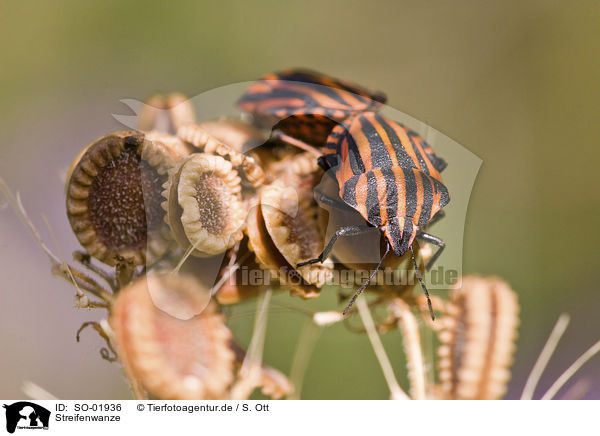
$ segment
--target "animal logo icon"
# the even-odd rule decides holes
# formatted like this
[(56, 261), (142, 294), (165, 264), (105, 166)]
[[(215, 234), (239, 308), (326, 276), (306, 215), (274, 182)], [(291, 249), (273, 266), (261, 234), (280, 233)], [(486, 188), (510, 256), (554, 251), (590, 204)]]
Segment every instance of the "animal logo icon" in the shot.
[(8, 405), (4, 404), (6, 416), (6, 428), (9, 433), (14, 433), (17, 428), (22, 429), (48, 429), (51, 412), (47, 409), (34, 403), (25, 401), (21, 401)]

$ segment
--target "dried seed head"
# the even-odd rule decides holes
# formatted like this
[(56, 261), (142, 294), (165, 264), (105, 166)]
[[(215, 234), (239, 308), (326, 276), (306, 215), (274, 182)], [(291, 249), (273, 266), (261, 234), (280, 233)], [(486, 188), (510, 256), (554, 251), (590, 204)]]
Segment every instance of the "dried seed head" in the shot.
[(439, 360), (438, 364), (441, 387), (449, 399), (499, 399), (504, 395), (509, 378), (517, 333), (519, 307), (516, 295), (504, 281), (496, 278), (482, 278), (471, 276), (465, 276), (454, 286), (448, 306), (452, 307), (441, 320), (441, 328), (438, 334), (442, 344), (438, 349)]
[(166, 133), (155, 130), (153, 130), (146, 133), (146, 139), (150, 141), (158, 143), (170, 151), (173, 156), (173, 158), (176, 162), (185, 157), (191, 154), (190, 148), (180, 139), (176, 136)]
[(219, 156), (202, 153), (192, 155), (180, 162), (169, 174), (169, 180), (164, 186), (163, 197), (167, 200), (162, 204), (167, 213), (167, 221), (173, 232), (174, 237), (182, 248), (194, 247), (193, 255), (202, 257), (222, 253), (243, 238), (242, 228), (246, 216), (246, 212), (240, 197), (240, 178), (229, 162)]
[(267, 139), (260, 130), (251, 125), (238, 120), (223, 118), (218, 120), (204, 121), (196, 124), (194, 129), (187, 130), (187, 134), (185, 136), (190, 138), (189, 142), (193, 143), (196, 147), (205, 147), (207, 152), (211, 152), (209, 149), (214, 151), (221, 143), (236, 151), (242, 153), (249, 151), (265, 143)]
[(294, 267), (299, 263), (318, 257), (323, 249), (323, 241), (320, 235), (316, 221), (312, 218), (311, 214), (307, 212), (298, 205), (298, 195), (295, 189), (278, 184), (273, 184), (264, 188), (260, 194), (261, 210), (266, 228), (275, 246), (288, 263), (293, 266), (303, 279), (319, 288), (331, 278), (333, 263), (329, 259), (322, 263), (307, 265), (298, 268)]
[(186, 320), (172, 316), (157, 307), (153, 302), (158, 300), (170, 311), (193, 313), (205, 306), (207, 296), (192, 278), (179, 275), (147, 275), (120, 291), (111, 310), (110, 323), (125, 369), (133, 379), (137, 379), (150, 394), (160, 399), (222, 399), (234, 377), (233, 373), (235, 356), (230, 347), (231, 333), (224, 323), (223, 315), (216, 313), (215, 305), (211, 303), (197, 315)]
[(188, 124), (179, 129), (177, 134), (183, 140), (207, 153), (215, 154), (225, 157), (235, 166), (241, 166), (247, 179), (251, 185), (256, 186), (262, 185), (266, 181), (266, 176), (262, 168), (258, 163), (252, 149), (264, 143), (266, 139), (259, 130), (250, 125), (232, 119), (224, 119), (215, 121), (207, 121), (197, 124)]
[(316, 286), (309, 284), (300, 277), (289, 277), (296, 270), (287, 261), (274, 244), (269, 233), (266, 228), (260, 204), (251, 207), (248, 217), (246, 231), (248, 235), (248, 247), (255, 255), (257, 264), (267, 273), (271, 274), (269, 279), (278, 280), (283, 288), (290, 290), (291, 294), (300, 296), (304, 298), (313, 298), (319, 296), (319, 290)]
[(77, 238), (88, 253), (106, 264), (115, 265), (117, 257), (122, 256), (137, 265), (152, 263), (165, 253), (170, 245), (169, 231), (163, 221), (165, 213), (161, 208), (161, 186), (167, 179), (167, 172), (174, 164), (175, 157), (171, 150), (158, 143), (146, 140), (144, 134), (134, 131), (117, 131), (97, 139), (85, 148), (72, 164), (67, 180), (66, 191), (67, 214), (72, 228)]
[(147, 99), (138, 119), (138, 126), (139, 130), (146, 131), (156, 130), (162, 132), (175, 132), (181, 127), (187, 124), (195, 122), (195, 112), (191, 103), (185, 95), (180, 93), (174, 93), (167, 95), (159, 94), (154, 95)]

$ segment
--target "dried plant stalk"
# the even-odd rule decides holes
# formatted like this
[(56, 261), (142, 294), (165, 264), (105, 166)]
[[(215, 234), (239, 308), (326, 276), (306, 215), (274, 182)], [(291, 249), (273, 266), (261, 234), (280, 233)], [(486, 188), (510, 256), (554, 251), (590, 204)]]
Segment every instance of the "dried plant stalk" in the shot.
[(390, 399), (407, 400), (410, 398), (402, 389), (398, 383), (389, 359), (377, 332), (368, 306), (364, 299), (364, 296), (360, 296), (356, 302), (360, 316), (365, 328), (373, 349), (381, 366), (382, 370), (390, 391)]

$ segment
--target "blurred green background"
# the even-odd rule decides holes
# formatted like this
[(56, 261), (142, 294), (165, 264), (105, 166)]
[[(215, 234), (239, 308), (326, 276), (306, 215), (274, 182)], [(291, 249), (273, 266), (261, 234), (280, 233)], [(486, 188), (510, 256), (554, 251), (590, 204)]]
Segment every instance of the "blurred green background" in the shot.
[[(221, 85), (255, 79), (266, 73), (290, 66), (308, 67), (386, 91), (391, 106), (431, 125), (484, 160), (469, 204), (464, 241), (464, 272), (501, 275), (518, 291), (522, 308), (519, 345), (508, 397), (516, 398), (558, 315), (563, 311), (572, 314), (572, 323), (540, 384), (546, 388), (585, 349), (600, 338), (598, 269), (600, 177), (597, 124), (600, 111), (600, 4), (595, 1), (422, 2), (418, 1), (191, 2), (61, 1), (33, 3), (1, 0), (0, 7), (0, 174), (20, 195), (46, 240), (52, 242), (39, 214), (46, 213), (66, 251), (77, 248), (63, 209), (63, 184), (60, 175), (83, 145), (107, 132), (121, 127), (110, 114), (128, 112), (118, 100), (125, 98), (143, 99), (154, 91), (182, 91), (192, 96)], [(0, 216), (0, 397), (21, 398), (20, 382), (30, 378), (61, 398), (129, 398), (119, 368), (101, 360), (97, 351), (102, 343), (90, 330), (79, 345), (73, 339), (80, 322), (100, 317), (100, 312), (74, 309), (69, 286), (50, 276), (46, 260), (13, 214), (5, 210)], [(303, 398), (387, 398), (387, 388), (367, 339), (336, 325), (323, 333), (308, 367)], [(274, 312), (270, 318), (265, 360), (286, 373), (306, 316), (296, 312)], [(600, 360), (593, 361), (575, 377), (593, 385), (585, 398), (600, 398)], [(404, 371), (398, 332), (383, 337), (402, 384)], [(240, 340), (248, 340), (252, 317), (237, 316), (231, 321)]]

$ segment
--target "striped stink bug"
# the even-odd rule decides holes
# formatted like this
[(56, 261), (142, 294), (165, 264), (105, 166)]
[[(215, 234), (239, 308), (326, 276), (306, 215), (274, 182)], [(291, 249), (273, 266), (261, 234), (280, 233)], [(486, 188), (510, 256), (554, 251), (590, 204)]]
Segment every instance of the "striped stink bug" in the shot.
[(341, 236), (358, 235), (375, 227), (382, 231), (388, 244), (376, 268), (354, 295), (345, 309), (344, 315), (372, 279), (390, 250), (401, 257), (410, 249), (416, 274), (426, 294), (432, 318), (434, 314), (427, 290), (419, 272), (412, 245), (415, 238), (439, 246), (425, 268), (430, 268), (444, 249), (445, 243), (439, 238), (425, 232), (426, 227), (444, 216), (442, 209), (451, 200), (440, 174), (447, 165), (418, 134), (375, 112), (386, 99), (383, 95), (328, 77), (302, 71), (289, 71), (282, 73), (269, 75), (252, 86), (239, 102), (239, 107), (254, 114), (258, 120), (270, 120), (272, 126), (276, 122), (273, 132), (275, 137), (318, 154), (319, 165), (326, 171), (331, 169), (339, 187), (339, 198), (333, 198), (317, 192), (319, 202), (336, 207), (351, 208), (359, 212), (368, 224), (342, 227), (336, 231), (318, 258), (298, 264), (298, 267), (324, 261), (329, 255), (337, 239)]
[[(319, 195), (320, 202), (334, 206), (349, 206), (360, 213), (369, 225), (343, 227), (337, 230), (319, 257), (308, 262), (312, 263), (321, 262), (328, 257), (338, 237), (358, 234), (369, 230), (374, 226), (382, 231), (387, 241), (387, 247), (379, 265), (391, 249), (398, 256), (402, 256), (410, 249), (415, 238), (437, 245), (438, 249), (427, 263), (427, 270), (433, 265), (446, 245), (441, 239), (424, 232), (425, 228), (443, 216), (442, 208), (450, 201), (449, 195), (440, 175), (446, 164), (418, 134), (379, 114), (372, 112), (365, 112), (351, 119), (347, 124), (336, 126), (331, 133), (319, 161), (320, 165), (326, 170), (332, 169), (339, 186), (339, 199)], [(359, 289), (346, 308), (345, 313), (371, 280), (369, 278)], [(419, 273), (413, 254), (415, 270), (424, 290), (428, 294)]]
[(269, 74), (251, 86), (238, 102), (239, 108), (254, 115), (255, 120), (260, 124), (270, 126), (275, 125), (274, 130), (317, 147), (324, 144), (329, 134), (336, 124), (344, 121), (354, 115), (364, 111), (373, 111), (386, 101), (386, 96), (381, 92), (368, 90), (363, 87), (307, 70), (296, 69)]

